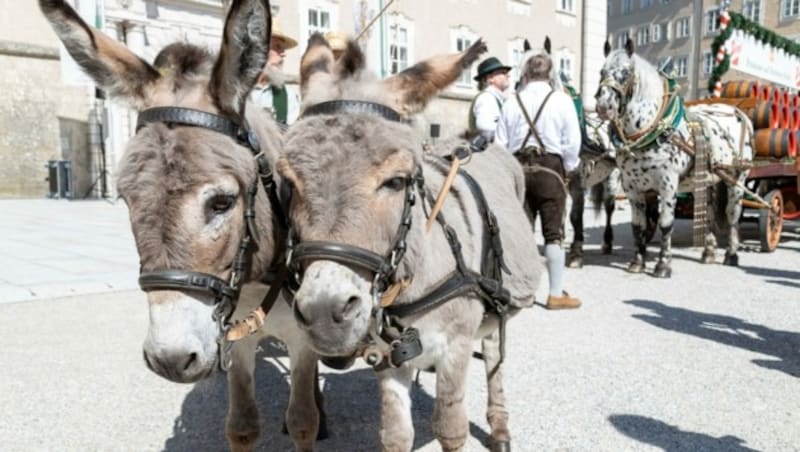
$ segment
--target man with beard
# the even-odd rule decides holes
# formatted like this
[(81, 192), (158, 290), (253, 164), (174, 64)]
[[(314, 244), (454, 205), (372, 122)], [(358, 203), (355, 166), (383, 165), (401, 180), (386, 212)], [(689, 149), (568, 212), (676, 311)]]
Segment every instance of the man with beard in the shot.
[(297, 41), (283, 33), (281, 25), (277, 20), (273, 20), (268, 61), (250, 94), (250, 100), (256, 105), (269, 112), (283, 126), (291, 125), (298, 118), (300, 101), (296, 93), (288, 90), (285, 85), (287, 76), (283, 71), (283, 64), (285, 59), (286, 51), (297, 46)]

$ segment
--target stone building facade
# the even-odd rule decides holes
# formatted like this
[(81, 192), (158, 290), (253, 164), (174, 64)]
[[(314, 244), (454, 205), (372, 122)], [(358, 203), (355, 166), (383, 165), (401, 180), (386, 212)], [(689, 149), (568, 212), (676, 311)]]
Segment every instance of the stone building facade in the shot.
[[(675, 70), (687, 98), (693, 99), (708, 96), (708, 80), (713, 68), (712, 42), (719, 32), (718, 27), (720, 1), (714, 0), (608, 0), (608, 31), (613, 46), (620, 47), (624, 44), (626, 36), (630, 36), (636, 45), (636, 52), (656, 64), (668, 57), (672, 58)], [(796, 40), (800, 37), (800, 0), (733, 0), (730, 7), (732, 11), (740, 12), (746, 17), (786, 37)], [(749, 75), (732, 70), (723, 77), (723, 81), (734, 79), (753, 79)]]
[(91, 184), (91, 167), (86, 150), (88, 140), (89, 90), (87, 86), (68, 86), (61, 82), (58, 40), (39, 12), (37, 3), (32, 1), (0, 0), (0, 10), (5, 11), (0, 17), (0, 119), (0, 197), (43, 197), (47, 191), (48, 161), (74, 159), (72, 189), (76, 192), (87, 190)]
[[(523, 39), (528, 38), (534, 46), (540, 46), (545, 36), (551, 37), (556, 66), (566, 73), (591, 107), (602, 61), (602, 45), (606, 32), (606, 3), (601, 1), (569, 0), (344, 0), (272, 0), (272, 7), (284, 30), (301, 44), (288, 52), (285, 67), (295, 79), (306, 38), (313, 32), (335, 30), (356, 36), (379, 11), (387, 9), (362, 38), (370, 69), (383, 78), (429, 56), (459, 51), (481, 37), (488, 43), (489, 54), (516, 68), (522, 53)], [(0, 81), (11, 88), (0, 93), (0, 197), (39, 197), (48, 192), (45, 166), (48, 160), (71, 160), (76, 195), (115, 197), (113, 174), (135, 125), (135, 112), (114, 99), (96, 99), (94, 87), (70, 67), (57, 39), (33, 2), (0, 1), (5, 11), (14, 11), (0, 29)], [(85, 18), (150, 62), (165, 44), (180, 39), (217, 49), (219, 45), (225, 8), (223, 0), (80, 0), (81, 7), (97, 14), (92, 18)], [(465, 128), (469, 103), (477, 92), (473, 68), (443, 94), (416, 120), (420, 133), (429, 137), (432, 124), (438, 124), (441, 137), (456, 133)]]

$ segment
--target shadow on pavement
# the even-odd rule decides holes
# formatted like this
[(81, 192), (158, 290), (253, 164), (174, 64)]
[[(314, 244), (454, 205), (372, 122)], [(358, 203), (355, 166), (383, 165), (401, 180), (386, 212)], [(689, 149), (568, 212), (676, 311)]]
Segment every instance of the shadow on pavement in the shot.
[[(372, 369), (359, 369), (344, 373), (332, 373), (321, 364), (325, 409), (327, 415), (329, 438), (318, 443), (317, 451), (370, 451), (379, 450), (380, 404), (377, 379)], [(224, 432), (224, 422), (227, 409), (227, 380), (225, 374), (219, 372), (210, 378), (197, 384), (184, 400), (180, 416), (175, 420), (172, 436), (164, 443), (164, 452), (182, 452), (191, 450), (224, 451), (229, 450)], [(285, 451), (294, 450), (290, 437), (281, 432), (283, 417), (288, 401), (289, 388), (288, 370), (273, 357), (286, 355), (270, 341), (264, 340), (258, 354), (255, 377), (257, 405), (261, 420), (261, 435), (257, 447), (258, 451)], [(435, 440), (429, 423), (434, 409), (434, 398), (418, 385), (412, 384), (411, 394), (412, 406), (412, 415), (415, 431), (414, 450), (418, 449)], [(478, 425), (470, 423), (470, 434), (485, 445), (490, 435)]]
[(691, 335), (704, 339), (762, 354), (777, 357), (778, 361), (758, 359), (751, 362), (765, 368), (781, 371), (795, 377), (800, 377), (800, 333), (775, 330), (733, 317), (699, 312), (686, 309), (673, 307), (649, 300), (628, 300), (624, 303), (652, 311), (656, 315), (636, 314), (632, 316), (663, 329)]
[(710, 435), (681, 430), (680, 428), (652, 418), (634, 415), (610, 415), (608, 420), (619, 432), (637, 441), (660, 448), (667, 452), (688, 451), (713, 451), (736, 452), (754, 452), (757, 450), (742, 446), (745, 441), (737, 437), (729, 435), (717, 438)]

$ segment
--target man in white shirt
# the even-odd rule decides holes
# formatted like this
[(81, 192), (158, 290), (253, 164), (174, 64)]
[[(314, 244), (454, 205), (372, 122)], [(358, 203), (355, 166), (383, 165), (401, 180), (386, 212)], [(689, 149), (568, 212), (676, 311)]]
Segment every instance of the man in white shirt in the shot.
[(504, 66), (496, 57), (489, 57), (479, 64), (477, 76), (473, 79), (479, 83), (480, 93), (474, 98), (470, 107), (469, 118), (469, 128), (477, 131), (489, 141), (493, 141), (495, 132), (505, 98), (504, 92), (509, 86), (509, 66)]
[(530, 57), (523, 65), (523, 89), (505, 104), (496, 132), (495, 140), (516, 156), (525, 169), (526, 185), (526, 202), (532, 213), (534, 224), (538, 214), (541, 218), (542, 232), (544, 237), (550, 289), (547, 305), (548, 309), (565, 309), (578, 308), (582, 302), (563, 291), (563, 279), (565, 264), (565, 255), (562, 247), (564, 216), (567, 193), (564, 176), (578, 166), (581, 141), (581, 133), (576, 110), (571, 98), (563, 91), (555, 91), (551, 86), (552, 61), (548, 51), (543, 51)]

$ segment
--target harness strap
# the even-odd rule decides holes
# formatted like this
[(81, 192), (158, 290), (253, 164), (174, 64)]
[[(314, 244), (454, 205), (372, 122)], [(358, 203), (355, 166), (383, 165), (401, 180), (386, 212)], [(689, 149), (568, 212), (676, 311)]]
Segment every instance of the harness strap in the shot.
[(545, 148), (540, 136), (535, 126), (544, 108), (551, 96), (556, 91), (551, 90), (547, 95), (538, 110), (533, 120), (531, 120), (527, 111), (521, 100), (519, 93), (516, 93), (515, 97), (526, 120), (529, 126), (529, 130), (521, 146), (517, 152), (524, 150), (532, 134), (534, 136), (540, 146), (541, 152), (545, 152)]
[(333, 100), (315, 104), (305, 109), (302, 115), (304, 117), (325, 114), (368, 114), (377, 115), (387, 120), (395, 122), (403, 122), (402, 116), (398, 112), (387, 106), (382, 104), (372, 102), (356, 100)]
[(341, 243), (318, 241), (310, 241), (308, 242), (301, 242), (293, 246), (290, 257), (289, 255), (287, 260), (300, 262), (308, 260), (330, 260), (356, 266), (377, 273), (384, 270), (386, 257), (362, 248)]
[(238, 141), (248, 142), (251, 138), (247, 132), (237, 123), (221, 116), (195, 109), (179, 107), (153, 107), (140, 112), (137, 119), (136, 131), (153, 122), (173, 123), (204, 128), (224, 134)]
[(153, 273), (142, 273), (139, 278), (138, 282), (142, 290), (146, 291), (157, 290), (190, 290), (207, 291), (215, 294), (218, 298), (227, 297), (236, 297), (236, 291), (225, 281), (213, 275), (199, 272), (176, 270), (167, 270)]
[(234, 342), (253, 334), (259, 330), (263, 325), (266, 317), (274, 306), (288, 277), (288, 270), (286, 266), (282, 265), (279, 269), (277, 275), (274, 280), (258, 308), (251, 312), (242, 320), (235, 323), (227, 332), (225, 339), (230, 342)]

